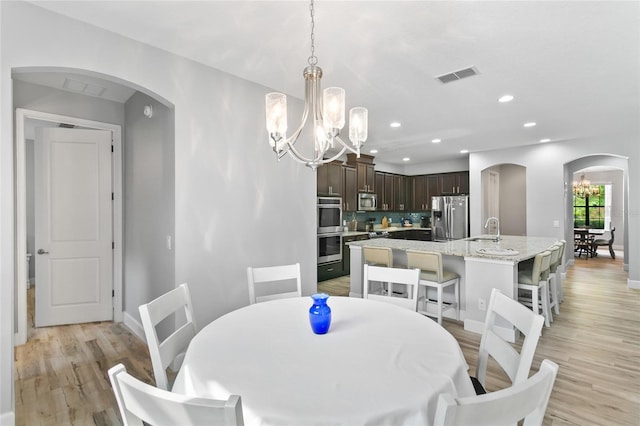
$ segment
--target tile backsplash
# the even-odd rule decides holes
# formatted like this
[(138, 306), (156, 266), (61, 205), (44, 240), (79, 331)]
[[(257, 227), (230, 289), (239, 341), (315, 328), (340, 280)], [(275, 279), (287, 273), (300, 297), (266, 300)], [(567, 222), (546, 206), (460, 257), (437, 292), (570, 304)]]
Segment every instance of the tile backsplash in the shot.
[(419, 224), (422, 216), (431, 217), (431, 212), (393, 212), (377, 211), (375, 212), (349, 212), (343, 213), (343, 221), (351, 222), (354, 218), (360, 223), (366, 223), (368, 219), (375, 219), (375, 224), (380, 225), (383, 217), (386, 217), (390, 226), (400, 226), (402, 219), (409, 220), (414, 224)]

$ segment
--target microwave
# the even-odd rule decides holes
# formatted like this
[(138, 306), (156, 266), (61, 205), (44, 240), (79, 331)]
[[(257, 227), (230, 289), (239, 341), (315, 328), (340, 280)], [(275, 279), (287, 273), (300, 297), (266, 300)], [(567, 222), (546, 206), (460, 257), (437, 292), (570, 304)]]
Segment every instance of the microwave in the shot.
[(358, 193), (358, 211), (375, 211), (377, 207), (377, 198), (376, 194), (368, 193)]
[(318, 197), (317, 204), (317, 233), (320, 234), (342, 232), (342, 199), (339, 197)]

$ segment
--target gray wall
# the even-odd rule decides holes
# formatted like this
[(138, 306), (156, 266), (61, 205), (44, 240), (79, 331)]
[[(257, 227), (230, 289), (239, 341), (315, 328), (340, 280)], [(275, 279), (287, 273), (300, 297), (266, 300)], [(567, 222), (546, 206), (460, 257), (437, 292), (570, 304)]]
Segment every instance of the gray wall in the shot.
[(526, 168), (512, 164), (502, 164), (497, 168), (500, 174), (500, 216), (501, 233), (505, 235), (515, 235), (522, 236), (526, 235), (527, 220), (526, 209)]
[[(175, 287), (175, 263), (173, 247), (168, 249), (167, 238), (171, 238), (173, 246), (175, 209), (174, 134), (173, 124), (174, 120), (173, 111), (148, 96), (137, 92), (125, 103), (124, 154), (124, 244), (125, 259), (123, 263), (124, 285), (123, 308), (125, 312), (139, 320), (138, 306), (151, 300)], [(150, 119), (143, 115), (144, 105), (151, 105), (154, 113)]]
[[(608, 135), (606, 139), (580, 139), (555, 143), (538, 144), (520, 148), (472, 153), (470, 157), (470, 188), (471, 196), (481, 193), (480, 177), (482, 170), (498, 164), (513, 163), (526, 167), (527, 221), (527, 235), (566, 239), (573, 236), (572, 229), (570, 192), (573, 175), (565, 177), (565, 169), (571, 164), (571, 172), (590, 166), (614, 164), (626, 174), (623, 185), (627, 188), (628, 204), (625, 209), (627, 222), (625, 248), (625, 267), (629, 272), (629, 287), (640, 288), (640, 265), (637, 261), (640, 255), (640, 149), (640, 134), (630, 136)], [(478, 223), (481, 216), (480, 205), (471, 204), (471, 234), (479, 233), (483, 224)], [(629, 113), (640, 116), (640, 109)], [(559, 227), (554, 226), (555, 221), (559, 221)], [(608, 163), (605, 158), (612, 159)], [(595, 162), (589, 160), (593, 157)]]
[[(13, 278), (14, 274), (13, 107), (11, 92), (11, 73), (14, 68), (39, 67), (43, 70), (63, 68), (81, 70), (128, 85), (161, 101), (175, 111), (175, 182), (175, 238), (174, 253), (175, 283), (188, 282), (191, 290), (198, 323), (202, 326), (223, 314), (249, 303), (245, 267), (301, 262), (303, 294), (308, 295), (316, 290), (315, 173), (288, 158), (277, 162), (268, 144), (264, 121), (264, 95), (272, 90), (86, 24), (56, 15), (27, 2), (0, 2), (0, 163), (0, 347), (0, 416), (11, 415), (13, 408)], [(291, 97), (288, 102), (292, 117), (300, 117), (302, 102)], [(76, 109), (75, 104), (67, 106), (74, 111), (56, 111), (85, 118), (82, 107)], [(125, 320), (136, 321), (128, 305)]]

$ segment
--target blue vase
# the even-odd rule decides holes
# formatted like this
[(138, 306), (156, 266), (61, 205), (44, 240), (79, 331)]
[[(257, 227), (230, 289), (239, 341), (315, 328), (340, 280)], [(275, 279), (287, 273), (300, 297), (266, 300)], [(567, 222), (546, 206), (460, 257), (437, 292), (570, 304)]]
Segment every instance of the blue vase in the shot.
[(309, 310), (309, 317), (311, 328), (315, 334), (326, 334), (329, 329), (331, 321), (331, 309), (327, 304), (328, 294), (322, 293), (311, 295), (313, 300), (313, 304)]

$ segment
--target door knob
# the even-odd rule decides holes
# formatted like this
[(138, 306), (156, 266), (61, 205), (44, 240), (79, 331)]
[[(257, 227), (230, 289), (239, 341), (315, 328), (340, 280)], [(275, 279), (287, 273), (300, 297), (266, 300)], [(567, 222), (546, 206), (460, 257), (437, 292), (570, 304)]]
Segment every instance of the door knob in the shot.
[(49, 254), (49, 252), (47, 251), (42, 250), (44, 249), (39, 249), (37, 252), (37, 254), (41, 255), (44, 254)]

